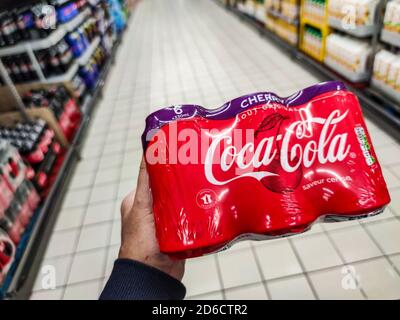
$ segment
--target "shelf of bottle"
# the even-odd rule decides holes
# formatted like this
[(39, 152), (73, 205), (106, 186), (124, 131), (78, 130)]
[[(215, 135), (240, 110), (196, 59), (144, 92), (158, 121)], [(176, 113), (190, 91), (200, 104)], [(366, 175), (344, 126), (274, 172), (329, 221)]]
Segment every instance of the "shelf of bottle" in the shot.
[[(371, 86), (360, 89), (348, 82), (343, 78), (342, 80), (346, 83), (351, 90), (356, 93), (364, 110), (370, 115), (375, 117), (376, 121), (380, 123), (384, 126), (384, 129), (400, 141), (400, 117), (396, 116), (392, 110), (398, 108), (398, 103), (395, 99), (391, 98), (389, 94), (384, 94), (383, 90), (379, 90), (372, 84)], [(227, 9), (245, 21), (259, 32), (272, 41), (281, 48), (283, 48), (287, 54), (299, 60), (312, 70), (316, 72), (328, 80), (329, 79), (337, 80), (339, 76), (324, 64), (317, 61), (316, 56), (310, 59), (309, 55), (314, 56), (310, 53), (306, 52), (301, 46), (297, 47), (294, 47), (284, 41), (271, 31), (259, 25), (253, 23), (250, 17), (248, 17), (233, 7), (228, 7)], [(389, 107), (385, 109), (384, 104)]]
[(62, 83), (71, 81), (73, 77), (74, 77), (78, 70), (80, 65), (86, 64), (98, 46), (100, 42), (100, 37), (96, 36), (90, 45), (80, 57), (76, 58), (69, 68), (65, 73), (58, 75), (49, 77), (42, 81), (35, 81), (27, 83), (29, 84), (35, 84), (39, 83), (44, 84), (58, 83)]
[(386, 43), (400, 48), (400, 33), (395, 32), (384, 29), (382, 29), (381, 34), (381, 40)]
[(271, 9), (267, 9), (267, 13), (274, 17), (279, 19), (289, 24), (296, 26), (299, 24), (298, 19), (293, 19), (281, 14), (281, 13)]
[(79, 66), (78, 60), (75, 60), (66, 72), (62, 74), (49, 77), (42, 81), (38, 80), (36, 80), (28, 82), (22, 83), (25, 85), (47, 84), (58, 83), (63, 83), (71, 81), (73, 77), (74, 77), (78, 70)]
[(300, 20), (301, 24), (305, 25), (306, 24), (311, 26), (317, 29), (325, 29), (327, 26), (324, 21), (319, 21), (315, 19), (311, 18), (310, 19), (307, 15), (305, 16), (301, 16)]
[(313, 51), (302, 45), (300, 45), (300, 49), (305, 53), (316, 60), (321, 62), (323, 61), (323, 57), (321, 53), (319, 54), (314, 51)]
[(100, 37), (98, 36), (96, 36), (92, 41), (91, 43), (82, 55), (78, 58), (77, 59), (79, 65), (85, 65), (89, 60), (98, 46), (100, 42)]
[(369, 81), (370, 76), (369, 72), (364, 71), (364, 72), (357, 73), (349, 70), (328, 57), (325, 57), (324, 62), (324, 64), (351, 82), (356, 83)]
[(348, 28), (344, 27), (341, 20), (330, 16), (328, 19), (329, 26), (337, 30), (344, 32), (348, 34), (359, 38), (363, 38), (371, 36), (375, 33), (377, 29), (377, 25), (368, 25), (354, 26), (356, 27), (351, 26)]
[[(372, 85), (373, 87), (392, 99), (399, 103), (400, 103), (400, 92), (389, 86), (384, 82), (373, 77), (372, 80)], [(400, 106), (395, 106), (396, 109), (399, 113), (400, 111)]]
[(89, 8), (87, 8), (80, 13), (70, 21), (66, 23), (59, 25), (47, 38), (43, 39), (27, 41), (22, 42), (10, 47), (0, 48), (0, 56), (7, 56), (21, 53), (26, 52), (29, 48), (33, 50), (37, 50), (44, 49), (48, 48), (58, 43), (67, 33), (72, 31), (76, 29), (85, 19), (91, 12)]

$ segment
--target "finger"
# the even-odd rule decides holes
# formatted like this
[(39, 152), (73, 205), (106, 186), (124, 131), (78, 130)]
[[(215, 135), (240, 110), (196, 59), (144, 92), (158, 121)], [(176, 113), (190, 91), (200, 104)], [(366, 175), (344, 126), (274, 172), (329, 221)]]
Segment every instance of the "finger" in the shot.
[(142, 158), (139, 171), (139, 173), (136, 191), (135, 202), (136, 204), (141, 206), (142, 207), (146, 207), (151, 206), (151, 194), (150, 189), (148, 172), (147, 171), (145, 162), (143, 156)]
[(120, 212), (121, 212), (122, 217), (130, 212), (133, 206), (134, 201), (135, 197), (135, 193), (136, 192), (132, 191), (127, 195), (125, 196), (121, 204)]

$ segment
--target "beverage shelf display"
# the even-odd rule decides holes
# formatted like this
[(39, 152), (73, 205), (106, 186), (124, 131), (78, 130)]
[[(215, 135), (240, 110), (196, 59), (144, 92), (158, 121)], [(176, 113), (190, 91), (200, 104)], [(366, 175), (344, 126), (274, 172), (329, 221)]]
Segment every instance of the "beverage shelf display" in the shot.
[(265, 3), (266, 19), (265, 24), (267, 28), (289, 43), (296, 46), (298, 42), (299, 11), (299, 1), (295, 0), (266, 0)]
[(262, 0), (253, 0), (255, 5), (254, 16), (256, 20), (262, 23), (265, 23), (266, 19), (264, 2), (266, 1)]
[(343, 64), (338, 62), (338, 61), (333, 59), (328, 56), (326, 56), (324, 60), (325, 65), (326, 65), (340, 74), (350, 81), (355, 83), (358, 82), (363, 82), (368, 80), (370, 76), (370, 74), (369, 73), (365, 71), (361, 72), (355, 72), (346, 68)]
[(284, 15), (278, 11), (271, 9), (267, 9), (267, 13), (275, 18), (282, 20), (287, 23), (290, 24), (297, 26), (299, 23), (298, 18), (290, 18)]
[(72, 31), (78, 27), (85, 19), (90, 13), (90, 9), (87, 8), (72, 20), (64, 24), (57, 27), (47, 38), (38, 40), (25, 41), (13, 46), (8, 47), (0, 48), (0, 56), (6, 56), (25, 52), (30, 49), (35, 50), (45, 49), (50, 47), (58, 43), (67, 33)]
[(85, 51), (77, 60), (80, 65), (83, 65), (87, 63), (90, 58), (93, 54), (95, 50), (98, 46), (100, 43), (100, 37), (98, 36), (96, 36), (94, 40), (93, 39), (90, 45)]
[[(25, 299), (29, 297), (55, 222), (74, 167), (79, 159), (83, 141), (96, 104), (101, 95), (105, 80), (112, 65), (129, 16), (122, 11), (110, 13), (108, 5), (109, 0), (89, 1), (71, 1), (67, 4), (76, 6), (76, 12), (67, 9), (68, 16), (62, 17), (55, 30), (48, 31), (40, 39), (19, 41), (24, 37), (10, 38), (8, 42), (0, 43), (0, 157), (7, 153), (14, 154), (16, 164), (21, 163), (21, 180), (6, 194), (8, 202), (4, 202), (3, 187), (0, 199), (0, 244), (9, 246), (9, 256), (6, 262), (0, 261), (0, 299)], [(11, 185), (3, 173), (18, 167), (0, 162), (1, 173), (0, 184)], [(9, 99), (5, 97), (8, 92), (12, 93)], [(87, 4), (81, 9), (78, 4)], [(48, 0), (50, 4), (58, 1)]]
[[(400, 91), (395, 89), (394, 88), (387, 85), (384, 81), (373, 78), (372, 81), (372, 85), (379, 90), (399, 103), (400, 103)], [(400, 107), (395, 105), (397, 107), (395, 107), (398, 112), (400, 112)]]
[(376, 25), (363, 25), (359, 26), (357, 25), (353, 27), (354, 26), (349, 26), (343, 25), (342, 20), (329, 16), (328, 20), (329, 22), (329, 26), (335, 29), (349, 34), (350, 35), (360, 38), (363, 38), (371, 36), (375, 33), (378, 28)]
[(375, 17), (377, 12), (377, 7), (380, 0), (330, 0), (328, 3), (328, 19), (330, 27), (356, 37), (363, 38), (372, 36), (378, 28)]
[(372, 53), (372, 48), (368, 42), (333, 33), (328, 35), (326, 43), (326, 54), (324, 59), (324, 63), (331, 68), (347, 79), (352, 82), (361, 82), (368, 81), (370, 77), (370, 72), (368, 63), (370, 60)]
[(397, 47), (400, 47), (400, 34), (399, 32), (395, 32), (384, 29), (383, 29), (381, 33), (381, 40), (386, 43)]
[[(381, 49), (376, 55), (374, 63), (373, 70), (372, 84), (373, 86), (399, 103), (400, 103), (400, 54), (394, 54), (389, 51)], [(400, 107), (396, 109), (400, 112)]]
[[(400, 2), (396, 0), (385, 1), (369, 0), (304, 0), (300, 1), (299, 27), (296, 32), (299, 38), (299, 42), (283, 40), (274, 27), (278, 16), (276, 8), (280, 1), (270, 0), (265, 0), (265, 13), (267, 18), (264, 26), (260, 24), (253, 16), (238, 9), (238, 1), (231, 0), (223, 2), (223, 6), (247, 22), (261, 34), (275, 43), (291, 56), (328, 80), (340, 78), (351, 90), (356, 93), (366, 112), (382, 125), (386, 131), (398, 139), (400, 138), (400, 66), (398, 50), (400, 42), (397, 37), (400, 33), (398, 17), (400, 17)], [(343, 19), (341, 8), (349, 2), (355, 6), (354, 27), (351, 32), (337, 23)], [(382, 50), (395, 57), (390, 65), (386, 60), (385, 55), (382, 63)]]
[(326, 40), (329, 33), (329, 29), (327, 15), (327, 0), (302, 0), (300, 10), (300, 37), (299, 48), (304, 52), (316, 60), (322, 62), (325, 56)]
[(397, 0), (392, 0), (387, 2), (384, 18), (383, 24), (383, 28), (381, 34), (381, 40), (386, 43), (392, 45), (396, 47), (400, 47), (400, 2)]

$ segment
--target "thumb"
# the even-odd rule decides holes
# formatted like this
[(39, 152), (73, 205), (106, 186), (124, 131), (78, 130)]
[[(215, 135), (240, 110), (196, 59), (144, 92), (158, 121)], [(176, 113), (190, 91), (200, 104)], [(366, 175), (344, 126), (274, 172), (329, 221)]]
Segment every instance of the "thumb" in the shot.
[(136, 194), (135, 196), (134, 205), (138, 207), (140, 209), (148, 209), (148, 207), (151, 211), (152, 205), (152, 200), (149, 181), (149, 178), (144, 157), (142, 157), (141, 163), (140, 165), (139, 174), (137, 182)]

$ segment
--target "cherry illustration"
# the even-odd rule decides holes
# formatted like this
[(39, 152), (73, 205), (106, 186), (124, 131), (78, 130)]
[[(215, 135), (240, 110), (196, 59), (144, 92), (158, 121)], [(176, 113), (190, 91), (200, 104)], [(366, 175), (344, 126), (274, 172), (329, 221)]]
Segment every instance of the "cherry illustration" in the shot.
[[(257, 139), (264, 132), (271, 132), (275, 128), (275, 136), (277, 155), (267, 166), (260, 166), (256, 171), (267, 171), (276, 174), (276, 176), (269, 176), (261, 179), (261, 183), (268, 189), (275, 193), (293, 192), (297, 188), (301, 181), (303, 174), (301, 165), (293, 172), (287, 172), (282, 168), (280, 159), (281, 155), (281, 149), (279, 141), (276, 138), (280, 133), (282, 122), (290, 118), (281, 115), (276, 112), (264, 118), (257, 130), (255, 132), (255, 138)], [(299, 160), (296, 156), (291, 162), (296, 164)]]

